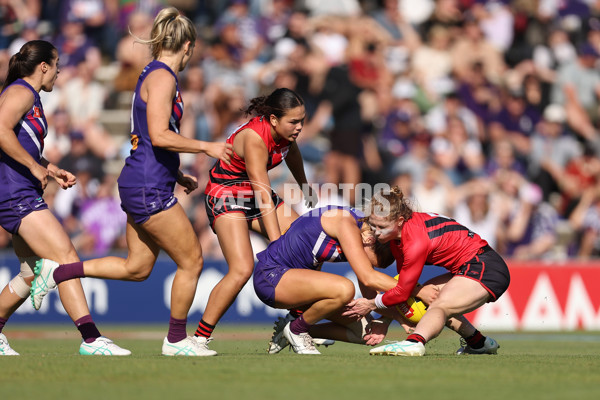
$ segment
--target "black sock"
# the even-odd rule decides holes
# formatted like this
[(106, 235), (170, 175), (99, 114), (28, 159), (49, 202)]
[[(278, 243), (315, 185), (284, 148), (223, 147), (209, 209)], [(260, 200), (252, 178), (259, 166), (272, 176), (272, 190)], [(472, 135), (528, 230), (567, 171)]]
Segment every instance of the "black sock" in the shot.
[(209, 338), (214, 330), (215, 326), (216, 325), (213, 325), (209, 324), (202, 319), (201, 319), (200, 323), (199, 321), (198, 327), (194, 335), (198, 337), (204, 337)]
[(81, 335), (83, 339), (86, 343), (90, 343), (97, 339), (101, 335), (90, 315), (87, 315), (74, 322)]
[(413, 333), (408, 336), (406, 340), (412, 342), (417, 343), (421, 342), (424, 346), (426, 343), (426, 341), (423, 336)]
[(465, 338), (465, 340), (469, 346), (470, 347), (474, 349), (479, 349), (483, 347), (485, 342), (486, 337), (482, 335), (480, 331), (476, 330), (474, 334), (470, 336)]

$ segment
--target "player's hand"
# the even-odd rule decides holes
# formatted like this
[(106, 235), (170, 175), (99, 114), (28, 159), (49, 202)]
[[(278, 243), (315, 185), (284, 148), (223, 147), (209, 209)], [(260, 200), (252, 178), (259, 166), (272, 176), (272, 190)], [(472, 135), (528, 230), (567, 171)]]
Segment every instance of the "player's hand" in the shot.
[(355, 318), (362, 317), (366, 315), (370, 312), (376, 309), (374, 302), (374, 300), (370, 300), (363, 298), (359, 298), (353, 300), (345, 306), (345, 310), (342, 314), (342, 316), (346, 316), (351, 318)]
[(68, 171), (63, 169), (59, 168), (52, 174), (54, 178), (58, 183), (62, 189), (68, 189), (76, 184), (76, 179), (75, 175)]
[(306, 207), (310, 208), (314, 208), (317, 205), (318, 201), (318, 196), (317, 194), (312, 187), (308, 184), (303, 184), (302, 187), (302, 191), (305, 199), (305, 203)]
[(46, 168), (39, 164), (35, 163), (34, 164), (30, 169), (30, 171), (34, 177), (40, 181), (41, 188), (43, 191), (46, 187), (48, 182), (48, 178), (49, 172)]
[(193, 176), (181, 173), (178, 177), (177, 182), (178, 183), (185, 188), (185, 194), (189, 194), (193, 191), (198, 188), (198, 185), (197, 178)]
[(426, 284), (421, 287), (417, 293), (416, 297), (420, 299), (427, 305), (432, 304), (434, 300), (436, 300), (439, 295), (439, 286), (432, 284)]
[(379, 319), (376, 319), (371, 321), (367, 329), (367, 334), (363, 337), (366, 345), (373, 346), (378, 344), (382, 342), (386, 335), (388, 330), (389, 325), (390, 324), (386, 322)]
[(205, 153), (209, 156), (220, 160), (224, 162), (228, 165), (230, 165), (230, 158), (233, 154), (232, 145), (227, 143), (219, 143), (209, 142), (206, 149)]

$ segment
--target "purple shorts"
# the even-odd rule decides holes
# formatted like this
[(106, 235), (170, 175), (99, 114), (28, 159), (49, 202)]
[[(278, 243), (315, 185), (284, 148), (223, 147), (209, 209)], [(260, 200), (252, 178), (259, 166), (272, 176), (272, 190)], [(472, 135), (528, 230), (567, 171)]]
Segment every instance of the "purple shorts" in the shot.
[(12, 234), (16, 234), (17, 233), (23, 218), (32, 212), (41, 210), (48, 209), (47, 205), (39, 192), (32, 190), (24, 193), (19, 197), (0, 202), (0, 226)]
[(119, 193), (121, 201), (121, 208), (130, 216), (131, 216), (136, 224), (140, 225), (147, 221), (151, 216), (172, 207), (177, 203), (177, 199), (171, 190), (167, 190), (152, 188), (147, 188), (141, 187), (137, 188), (129, 187), (123, 187), (119, 186)]
[(292, 268), (276, 265), (268, 265), (260, 261), (258, 261), (253, 274), (253, 282), (255, 291), (260, 300), (264, 303), (274, 308), (275, 294), (275, 289), (284, 273), (285, 273)]

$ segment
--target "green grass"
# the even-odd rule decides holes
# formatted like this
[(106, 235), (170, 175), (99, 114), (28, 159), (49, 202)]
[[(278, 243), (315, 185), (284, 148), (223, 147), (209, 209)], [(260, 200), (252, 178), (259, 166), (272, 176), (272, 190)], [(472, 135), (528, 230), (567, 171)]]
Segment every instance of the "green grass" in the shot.
[[(299, 356), (285, 350), (278, 355), (269, 355), (264, 351), (271, 333), (270, 326), (219, 326), (211, 347), (219, 352), (218, 357), (200, 358), (173, 358), (160, 356), (160, 349), (164, 327), (104, 327), (107, 336), (120, 337), (114, 341), (133, 352), (133, 356), (118, 358), (77, 356), (78, 338), (70, 326), (59, 327), (11, 325), (4, 333), (9, 337), (12, 347), (21, 353), (21, 357), (0, 357), (0, 399), (174, 399), (238, 399), (242, 400), (301, 399), (445, 399), (519, 400), (524, 399), (597, 399), (600, 395), (600, 333), (546, 334), (493, 334), (502, 346), (497, 356), (457, 356), (453, 354), (459, 345), (456, 335), (448, 331), (427, 345), (428, 354), (424, 357), (369, 357), (367, 347), (342, 343), (322, 350), (323, 356)], [(25, 338), (41, 329), (51, 332), (50, 339)], [(401, 339), (405, 336), (397, 329), (388, 334), (388, 339)], [(137, 331), (150, 339), (136, 340), (131, 338)]]

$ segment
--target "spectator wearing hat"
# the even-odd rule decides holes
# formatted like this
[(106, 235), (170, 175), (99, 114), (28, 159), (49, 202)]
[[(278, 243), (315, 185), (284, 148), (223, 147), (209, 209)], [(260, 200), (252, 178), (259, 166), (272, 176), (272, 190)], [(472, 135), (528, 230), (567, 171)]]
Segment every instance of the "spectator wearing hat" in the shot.
[(593, 140), (595, 133), (594, 125), (598, 120), (598, 107), (597, 100), (600, 96), (600, 72), (595, 68), (599, 53), (591, 44), (586, 43), (579, 47), (577, 59), (573, 62), (562, 66), (558, 69), (556, 81), (553, 86), (551, 98), (552, 102), (564, 106), (568, 123), (575, 132), (589, 140)]
[(557, 104), (551, 104), (544, 109), (543, 120), (537, 125), (535, 133), (531, 136), (531, 150), (528, 160), (528, 176), (541, 187), (544, 200), (549, 200), (550, 194), (555, 192), (559, 194), (561, 190), (559, 185), (566, 166), (570, 160), (581, 155), (581, 146), (574, 136), (565, 130), (566, 113), (564, 108)]

